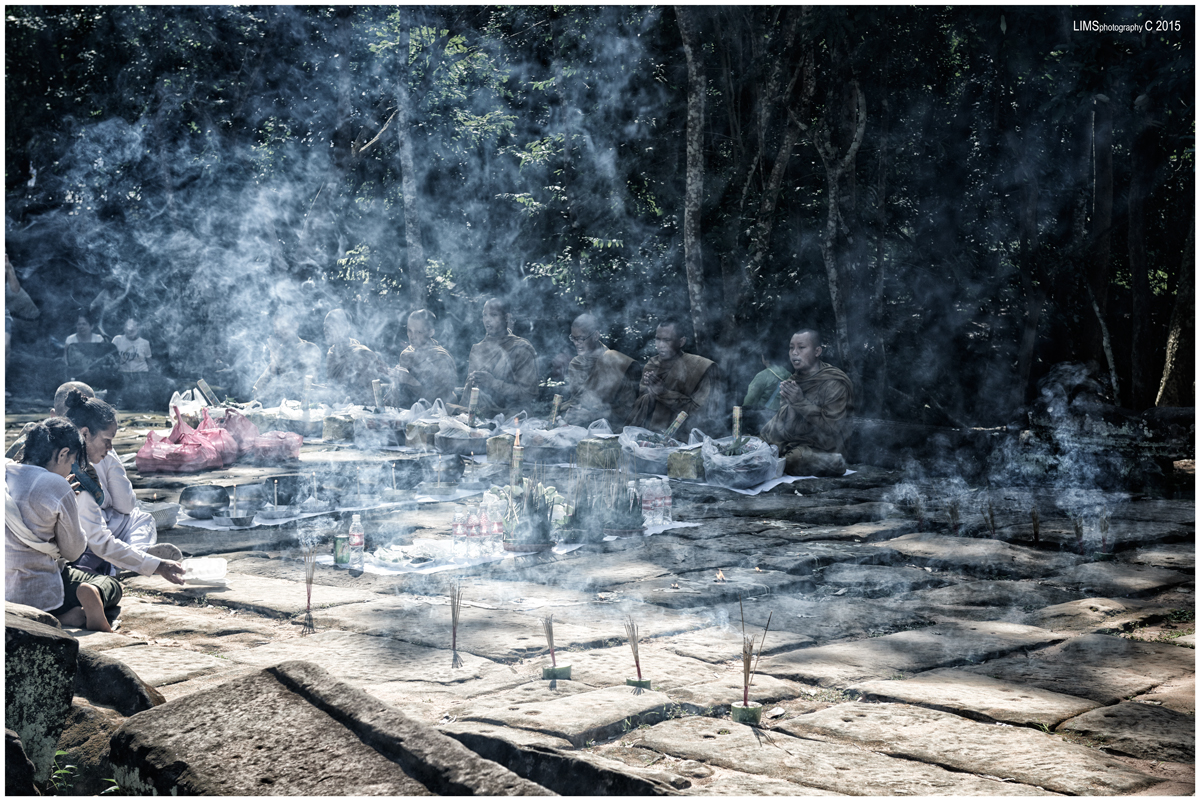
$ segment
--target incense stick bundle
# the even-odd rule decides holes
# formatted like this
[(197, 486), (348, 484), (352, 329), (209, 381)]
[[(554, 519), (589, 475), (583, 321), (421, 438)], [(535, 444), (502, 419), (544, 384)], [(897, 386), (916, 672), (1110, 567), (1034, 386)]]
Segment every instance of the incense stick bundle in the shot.
[(1040, 521), (1038, 509), (1035, 506), (1031, 508), (1031, 516), (1033, 540), (1034, 543), (1040, 543)]
[(557, 667), (556, 662), (553, 633), (553, 616), (552, 614), (542, 619), (543, 628), (548, 645), (552, 663), (552, 667)]
[(301, 634), (306, 635), (315, 632), (315, 626), (312, 618), (311, 601), (312, 588), (315, 575), (316, 559), (316, 543), (303, 546), (303, 558), (305, 569), (306, 595), (306, 612)]
[(457, 583), (452, 586), (450, 597), (450, 602), (452, 622), (452, 668), (458, 668), (463, 667), (464, 663), (457, 650), (457, 632), (459, 625), (462, 600), (462, 587), (461, 583)]
[(625, 623), (625, 628), (629, 642), (633, 655), (638, 680), (642, 681), (642, 674), (640, 664), (638, 645), (638, 630), (632, 616), (627, 616)]

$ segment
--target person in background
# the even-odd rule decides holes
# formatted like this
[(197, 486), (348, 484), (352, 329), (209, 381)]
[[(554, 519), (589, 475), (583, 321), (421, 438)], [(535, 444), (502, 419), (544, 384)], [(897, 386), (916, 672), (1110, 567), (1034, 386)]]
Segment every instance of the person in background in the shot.
[(459, 394), (459, 405), (465, 408), (469, 405), (472, 388), (480, 388), (477, 412), (479, 416), (490, 417), (500, 413), (511, 415), (525, 410), (535, 399), (538, 381), (537, 354), (531, 343), (511, 332), (512, 316), (507, 302), (499, 298), (491, 298), (483, 305), (482, 320), (485, 331), (484, 339), (472, 346), (469, 356), (467, 379)]
[(67, 398), (67, 418), (76, 425), (85, 445), (85, 451), (81, 456), (94, 467), (99, 482), (91, 481), (80, 467), (73, 471), (83, 490), (79, 497), (79, 523), (88, 541), (88, 549), (75, 565), (79, 568), (103, 575), (115, 574), (116, 569), (130, 570), (140, 575), (158, 575), (177, 584), (183, 584), (183, 569), (177, 560), (181, 555), (177, 547), (167, 544), (156, 546), (157, 534), (152, 516), (139, 508), (127, 475), (111, 446), (118, 429), (115, 410), (108, 404), (98, 399), (86, 399), (79, 391), (71, 391)]
[(148, 373), (151, 368), (152, 355), (149, 341), (140, 336), (139, 324), (137, 320), (129, 317), (124, 324), (123, 333), (116, 336), (112, 339), (112, 343), (116, 348), (120, 356), (120, 372), (125, 373)]
[(688, 341), (681, 323), (672, 319), (665, 319), (657, 326), (655, 342), (656, 354), (644, 366), (637, 399), (627, 424), (661, 432), (667, 428), (682, 410), (689, 415), (679, 434), (684, 440), (691, 429), (698, 428), (711, 436), (720, 436), (724, 430), (720, 417), (723, 407), (721, 395), (719, 369), (714, 361), (682, 351)]
[(76, 427), (66, 419), (54, 418), (35, 424), (28, 434), (22, 461), (5, 463), (5, 599), (9, 602), (27, 605), (51, 613), (67, 626), (112, 632), (105, 610), (115, 608), (122, 597), (121, 585), (112, 577), (95, 575), (69, 566), (59, 568), (59, 560), (73, 561), (83, 553), (88, 544), (79, 522), (75, 491), (69, 481), (73, 463), (81, 457), (85, 446)]
[(843, 476), (847, 468), (845, 460), (841, 453), (848, 428), (847, 414), (853, 403), (853, 386), (848, 376), (840, 370), (820, 360), (823, 350), (820, 333), (813, 329), (804, 329), (791, 336), (789, 352), (793, 375), (780, 385), (781, 407), (774, 417), (762, 428), (761, 436), (766, 442), (778, 445), (780, 454), (785, 460), (785, 474), (805, 476)]
[(390, 371), (391, 385), (386, 401), (387, 405), (397, 407), (409, 407), (422, 398), (431, 403), (439, 397), (445, 402), (453, 401), (457, 378), (457, 370), (452, 355), (433, 338), (436, 316), (428, 310), (422, 309), (410, 313), (407, 320), (408, 345), (400, 355), (397, 367)]
[(764, 369), (756, 374), (750, 383), (742, 403), (744, 420), (748, 423), (746, 430), (758, 430), (777, 412), (781, 405), (780, 384), (790, 376), (790, 370), (783, 365), (788, 365), (787, 349), (780, 352), (771, 347), (770, 360), (765, 352), (761, 357)]
[(354, 331), (347, 313), (338, 307), (328, 313), (324, 322), (325, 339), (329, 347), (325, 360), (325, 391), (331, 403), (347, 402), (371, 407), (375, 406), (372, 380), (388, 378), (389, 369), (383, 357), (373, 351), (354, 338)]
[(5, 252), (5, 305), (6, 315), (10, 314), (14, 319), (24, 321), (32, 321), (40, 318), (40, 311), (36, 304), (21, 285), (15, 270), (9, 258)]
[(321, 349), (314, 343), (301, 339), (298, 334), (298, 320), (290, 312), (282, 310), (273, 318), (272, 333), (265, 344), (269, 354), (269, 364), (253, 385), (252, 396), (266, 407), (276, 407), (285, 398), (296, 400), (302, 397), (304, 376), (311, 376), (314, 382), (318, 380), (322, 364)]
[(599, 323), (592, 314), (585, 313), (578, 316), (572, 324), (569, 339), (576, 349), (577, 355), (569, 363), (567, 379), (568, 387), (568, 398), (562, 409), (564, 420), (571, 425), (586, 426), (599, 419), (606, 419), (614, 430), (623, 426), (637, 397), (640, 366), (631, 357), (606, 347), (601, 340)]
[(102, 335), (94, 331), (91, 320), (87, 314), (81, 311), (76, 317), (75, 332), (67, 337), (64, 344), (64, 358), (66, 366), (66, 376), (68, 380), (80, 381), (105, 390), (120, 390), (122, 380), (116, 348)]

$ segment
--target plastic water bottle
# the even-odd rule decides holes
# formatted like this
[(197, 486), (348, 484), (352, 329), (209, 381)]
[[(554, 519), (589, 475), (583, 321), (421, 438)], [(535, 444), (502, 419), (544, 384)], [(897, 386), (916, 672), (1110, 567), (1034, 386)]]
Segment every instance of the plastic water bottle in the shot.
[(668, 479), (659, 479), (659, 495), (655, 502), (661, 500), (662, 503), (661, 512), (658, 516), (660, 525), (673, 523), (672, 512), (672, 495)]
[(644, 526), (653, 526), (658, 524), (656, 516), (656, 512), (654, 496), (656, 492), (656, 481), (653, 479), (642, 479), (639, 485), (644, 522)]
[(365, 536), (360, 514), (353, 514), (349, 532), (349, 569), (352, 575), (361, 575), (364, 570), (364, 554)]
[(460, 511), (455, 513), (453, 517), (451, 530), (452, 538), (452, 555), (455, 559), (465, 554), (466, 518), (465, 513)]

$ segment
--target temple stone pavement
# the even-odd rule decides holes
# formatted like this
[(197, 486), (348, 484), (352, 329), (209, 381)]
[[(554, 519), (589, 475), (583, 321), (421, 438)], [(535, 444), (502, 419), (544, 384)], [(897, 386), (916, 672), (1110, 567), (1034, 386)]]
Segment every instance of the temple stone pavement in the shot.
[[(997, 498), (1018, 498), (998, 511), (995, 533), (974, 511), (954, 527), (934, 498), (922, 509), (898, 502), (902, 474), (857, 464), (850, 477), (796, 481), (752, 497), (701, 484), (671, 481), (677, 523), (699, 523), (641, 537), (455, 566), (437, 560), (450, 550), (449, 521), (480, 497), (364, 508), (368, 552), (411, 553), (412, 562), (369, 563), (361, 576), (331, 563), (333, 536), (346, 532), (349, 516), (338, 511), (309, 520), (223, 532), (184, 522), (158, 535), (186, 553), (227, 559), (225, 583), (177, 587), (155, 577), (125, 577), (120, 628), (111, 635), (65, 629), (87, 648), (121, 662), (164, 696), (165, 707), (221, 697), (222, 687), (249, 689), (278, 664), (305, 664), (332, 687), (347, 687), (513, 772), (505, 781), (549, 790), (702, 795), (1175, 795), (1195, 780), (1194, 504), (1190, 500), (1107, 497), (1115, 534), (1111, 552), (1079, 551), (1052, 499), (1024, 488), (991, 488)], [(131, 476), (140, 497), (173, 500), (186, 485), (251, 483), (273, 473), (348, 469), (414, 457), (404, 452), (357, 452), (349, 443), (306, 446), (291, 469), (234, 466), (206, 476)], [(753, 679), (746, 695), (763, 708), (757, 727), (730, 720), (731, 709), (742, 701), (747, 670)], [(118, 438), (117, 455), (132, 455), (141, 439), (128, 430)], [(1029, 526), (1030, 497), (1044, 510), (1038, 542)], [(545, 467), (539, 475), (562, 486), (571, 479), (568, 468)], [(310, 586), (299, 542), (317, 543)], [(570, 678), (542, 678), (551, 665), (570, 666)], [(636, 662), (626, 625), (639, 629)], [(158, 415), (136, 420), (137, 431), (157, 423)], [(640, 671), (650, 688), (630, 686)], [(321, 705), (303, 714), (321, 722)]]

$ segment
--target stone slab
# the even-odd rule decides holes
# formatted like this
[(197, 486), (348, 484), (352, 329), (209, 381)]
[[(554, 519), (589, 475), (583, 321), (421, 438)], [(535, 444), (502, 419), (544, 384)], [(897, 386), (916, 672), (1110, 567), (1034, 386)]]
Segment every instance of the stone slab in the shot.
[[(1185, 541), (1195, 536), (1193, 527), (1166, 522), (1125, 520), (1114, 517), (1110, 521), (1107, 541), (1110, 546), (1122, 550), (1137, 546)], [(1065, 550), (1074, 550), (1077, 542), (1073, 519), (1060, 517), (1050, 517), (1039, 520), (1039, 544), (1043, 547), (1049, 546)], [(1026, 518), (1008, 525), (1001, 525), (998, 519), (997, 537), (1004, 541), (1021, 544), (1033, 544), (1032, 522)], [(1085, 543), (1093, 543), (1097, 548), (1100, 544), (1100, 536), (1094, 525), (1094, 519), (1085, 520)], [(981, 536), (987, 536), (988, 530), (981, 520), (971, 526)]]
[(1185, 715), (1195, 717), (1195, 674), (1164, 682), (1149, 692), (1137, 696), (1131, 700), (1163, 707)]
[[(896, 596), (893, 601), (899, 606), (923, 612), (939, 620), (954, 619), (986, 621), (990, 620), (1031, 625), (1041, 625), (1028, 617), (1041, 607), (1073, 599), (1078, 593), (1046, 585), (1036, 581), (980, 581), (976, 580), (930, 589), (920, 590)], [(952, 574), (938, 573), (939, 577)]]
[(1118, 598), (1146, 596), (1193, 580), (1193, 576), (1177, 571), (1140, 565), (1125, 564), (1117, 562), (1094, 562), (1080, 565), (1061, 571), (1046, 579), (1048, 583), (1076, 590), (1088, 595)]
[(1195, 637), (1195, 633), (1172, 639), (1172, 643), (1178, 646), (1189, 648), (1194, 650), (1196, 646)]
[(123, 663), (133, 670), (143, 681), (154, 687), (158, 687), (184, 681), (195, 676), (220, 670), (228, 666), (228, 662), (213, 656), (181, 648), (154, 646), (140, 646), (107, 650), (104, 655)]
[[(664, 648), (677, 654), (710, 663), (723, 663), (740, 658), (741, 630), (730, 626), (727, 617), (724, 626), (714, 626), (665, 638), (658, 643)], [(813, 645), (816, 641), (811, 637), (793, 632), (774, 629), (774, 620), (764, 646), (764, 653), (775, 653)], [(761, 638), (761, 627), (756, 632)]]
[[(741, 665), (734, 669), (726, 670), (715, 680), (667, 690), (668, 695), (687, 710), (696, 714), (710, 715), (716, 712), (727, 714), (730, 705), (741, 700), (743, 691)], [(750, 701), (767, 704), (799, 698), (806, 698), (807, 694), (800, 684), (760, 673), (753, 676), (750, 688)]]
[(795, 783), (805, 787), (846, 795), (885, 796), (909, 795), (986, 796), (1047, 794), (1029, 786), (992, 780), (906, 759), (896, 759), (852, 746), (792, 737), (778, 731), (768, 732), (721, 719), (688, 717), (660, 723), (644, 733), (639, 745), (672, 756)]
[(584, 592), (596, 592), (612, 589), (632, 582), (645, 581), (669, 574), (671, 570), (642, 558), (635, 551), (630, 554), (608, 555), (602, 558), (578, 559), (567, 561), (556, 561), (538, 565), (536, 569), (520, 571), (516, 577), (539, 583), (555, 584)]
[(354, 795), (488, 795), (547, 794), (546, 790), (473, 753), (451, 738), (416, 722), (308, 664), (291, 662), (152, 709), (126, 720), (112, 740), (111, 756), (116, 780), (125, 791), (136, 794), (245, 795), (323, 795), (333, 792)]
[(556, 628), (560, 621), (568, 625), (595, 628), (605, 636), (605, 643), (612, 644), (613, 640), (625, 641), (624, 623), (627, 616), (632, 616), (638, 627), (640, 638), (644, 639), (667, 637), (709, 626), (712, 622), (703, 609), (692, 612), (675, 610), (626, 598), (614, 594), (601, 602), (578, 605), (553, 610)]
[(1030, 728), (992, 725), (971, 721), (954, 714), (902, 704), (871, 704), (846, 703), (784, 721), (778, 727), (796, 736), (822, 738), (858, 746), (892, 756), (910, 759), (969, 773), (984, 774), (1059, 793), (1074, 795), (1124, 795), (1146, 789), (1159, 781), (1094, 750)]
[[(930, 625), (935, 621), (921, 610), (899, 607), (888, 599), (860, 599), (840, 597), (808, 598), (793, 596), (774, 596), (743, 603), (741, 610), (736, 602), (720, 605), (709, 610), (717, 621), (740, 629), (742, 610), (744, 610), (746, 627), (765, 627), (770, 614), (771, 631), (799, 634), (821, 643), (850, 638), (876, 636)], [(767, 649), (771, 649), (772, 639), (769, 635)]]
[(1114, 519), (1148, 521), (1173, 523), (1194, 528), (1196, 519), (1195, 506), (1193, 502), (1186, 500), (1162, 499), (1151, 499), (1135, 501), (1120, 505), (1113, 509), (1112, 515)]
[(1194, 652), (1167, 644), (1138, 642), (1118, 637), (1100, 634), (1088, 634), (1071, 638), (1063, 643), (1023, 656), (991, 660), (981, 665), (964, 669), (983, 675), (1086, 698), (1107, 705), (1144, 693), (1153, 687), (1178, 678), (1195, 674)]
[[(753, 534), (770, 529), (772, 521), (748, 518), (714, 516), (708, 513), (708, 507), (699, 508), (693, 507), (693, 514), (682, 514), (677, 506), (673, 512), (673, 517), (676, 522), (693, 522), (699, 525), (669, 530), (665, 535), (682, 540), (696, 541), (732, 535)], [(776, 536), (771, 532), (767, 536)]]
[(881, 547), (901, 552), (910, 561), (920, 566), (928, 566), (938, 570), (948, 570), (993, 579), (1019, 579), (1043, 577), (1059, 572), (1079, 562), (1081, 557), (1065, 554), (1049, 553), (996, 540), (963, 538), (916, 532), (868, 547)]
[(146, 640), (141, 637), (141, 635), (130, 632), (124, 625), (121, 630), (114, 632), (89, 631), (85, 629), (65, 629), (79, 640), (79, 648), (100, 651), (146, 644)]
[[(145, 602), (123, 603), (122, 613), (123, 629), (133, 635), (148, 638), (186, 638), (188, 646), (223, 651), (268, 643), (278, 635), (277, 626), (243, 610), (170, 606)], [(128, 645), (137, 643), (127, 636), (124, 643)], [(81, 647), (91, 647), (85, 641), (81, 641)]]
[[(631, 650), (626, 643), (616, 647), (591, 649), (580, 651), (561, 651), (557, 653), (558, 664), (572, 664), (572, 681), (595, 688), (624, 686), (625, 680), (637, 676)], [(656, 643), (643, 642), (638, 646), (643, 677), (652, 680), (654, 691), (664, 692), (699, 681), (711, 674), (713, 668), (708, 663), (678, 655)]]
[(783, 593), (808, 591), (814, 586), (809, 578), (771, 570), (755, 570), (744, 568), (722, 569), (723, 578), (718, 578), (715, 571), (691, 572), (623, 584), (610, 587), (611, 591), (622, 597), (675, 609), (686, 609), (724, 603), (738, 598), (765, 597)]
[(599, 689), (562, 698), (483, 709), (464, 715), (459, 719), (529, 729), (547, 733), (567, 740), (579, 748), (593, 741), (602, 741), (631, 730), (642, 724), (653, 724), (667, 718), (672, 703), (667, 695), (654, 691), (637, 691), (633, 688), (621, 686)]
[[(314, 612), (313, 620), (318, 632), (336, 629), (391, 638), (433, 649), (448, 650), (452, 642), (451, 612), (448, 600), (399, 596), (365, 603), (345, 605)], [(499, 609), (480, 608), (464, 599), (457, 636), (457, 646), (461, 655), (472, 654), (489, 659), (511, 660), (539, 655), (548, 648), (539, 615)], [(608, 633), (585, 627), (559, 623), (556, 615), (554, 630), (556, 649), (594, 647), (603, 643)]]
[(1026, 613), (1022, 622), (1050, 630), (1076, 634), (1091, 633), (1117, 633), (1126, 625), (1140, 621), (1143, 615), (1141, 602), (1135, 600), (1092, 597), (1052, 605)]
[(786, 540), (769, 536), (765, 533), (757, 533), (755, 534), (733, 534), (695, 541), (695, 546), (702, 549), (751, 554), (757, 554), (784, 544)]
[[(461, 734), (481, 735), (505, 740), (517, 746), (537, 746), (560, 749), (572, 749), (571, 743), (564, 738), (528, 729), (503, 726), (476, 722), (454, 722), (439, 724), (438, 729), (450, 736)], [(559, 682), (560, 686), (571, 682)]]
[[(296, 581), (255, 576), (242, 573), (227, 573), (228, 587), (198, 586), (191, 587), (174, 585), (159, 577), (135, 577), (122, 582), (130, 589), (156, 593), (183, 605), (197, 598), (203, 598), (209, 603), (250, 610), (270, 617), (291, 617), (305, 612), (307, 600), (302, 566), (299, 566)], [(346, 604), (368, 601), (380, 597), (375, 593), (337, 587), (314, 586), (312, 597), (313, 609), (321, 609)]]
[(902, 554), (883, 546), (843, 542), (807, 541), (799, 543), (790, 543), (763, 554), (758, 558), (758, 565), (764, 569), (773, 569), (800, 575), (806, 575), (819, 568), (841, 563), (882, 565), (899, 563), (903, 558)]
[(494, 695), (540, 680), (541, 670), (539, 665), (528, 664), (513, 666), (496, 664), (482, 668), (479, 677), (452, 684), (414, 679), (363, 684), (363, 688), (371, 695), (386, 703), (404, 710), (413, 717), (435, 724), (443, 722), (450, 709), (462, 703), (467, 699)]
[(772, 527), (764, 531), (764, 535), (782, 538), (791, 542), (835, 542), (856, 543), (884, 541), (915, 532), (918, 528), (916, 521), (897, 518), (887, 520), (859, 523), (841, 526), (817, 525), (804, 525), (774, 521), (768, 521)]
[[(638, 552), (639, 556), (673, 573), (690, 570), (712, 570), (729, 567), (754, 567), (758, 562), (761, 551), (739, 551), (702, 547), (699, 543), (723, 541), (729, 537), (719, 537), (712, 540), (699, 540), (695, 541), (655, 536), (644, 540)], [(608, 546), (616, 543), (604, 543)]]
[(1195, 568), (1195, 542), (1186, 543), (1157, 545), (1139, 548), (1131, 553), (1121, 555), (1122, 560), (1130, 563), (1194, 574)]
[(902, 703), (950, 712), (981, 722), (1053, 727), (1066, 720), (1099, 707), (1099, 703), (1081, 698), (1025, 685), (994, 679), (984, 675), (951, 668), (942, 668), (920, 673), (906, 680), (877, 680), (862, 683), (851, 687), (866, 699)]
[(1104, 750), (1118, 754), (1143, 759), (1188, 763), (1195, 763), (1195, 717), (1153, 705), (1134, 702), (1122, 702), (1115, 705), (1098, 708), (1067, 721), (1057, 727), (1057, 731), (1074, 733), (1099, 743)]
[(452, 669), (452, 653), (447, 649), (435, 649), (383, 637), (334, 630), (318, 632), (309, 636), (275, 642), (269, 645), (230, 653), (227, 658), (233, 663), (265, 667), (291, 660), (304, 660), (319, 666), (341, 681), (361, 686), (390, 681), (417, 680), (446, 685), (480, 678), (484, 668), (494, 664), (469, 652), (459, 651), (464, 666)]
[(691, 786), (680, 791), (680, 795), (695, 796), (738, 796), (742, 797), (775, 796), (793, 797), (841, 795), (830, 791), (808, 787), (792, 782), (717, 767), (710, 779), (704, 781), (692, 782)]
[(824, 569), (819, 576), (819, 589), (829, 593), (845, 588), (849, 595), (873, 598), (884, 596), (889, 597), (922, 589), (945, 586), (949, 581), (945, 574), (934, 574), (921, 569), (902, 566), (837, 564)]
[(222, 669), (192, 677), (186, 680), (163, 686), (157, 689), (167, 702), (218, 686), (234, 679), (256, 672), (259, 668), (253, 666), (234, 663), (230, 663)]
[(1062, 636), (1037, 628), (999, 622), (952, 622), (849, 643), (828, 645), (764, 657), (759, 667), (760, 671), (774, 676), (843, 689), (869, 680), (894, 678), (898, 675), (919, 673), (936, 668), (978, 663), (1017, 651), (1032, 651), (1062, 640)]

